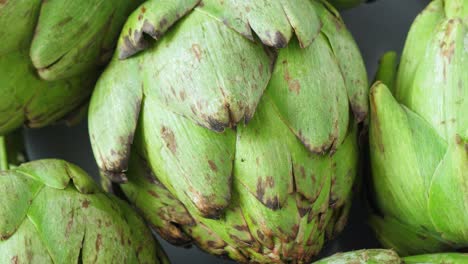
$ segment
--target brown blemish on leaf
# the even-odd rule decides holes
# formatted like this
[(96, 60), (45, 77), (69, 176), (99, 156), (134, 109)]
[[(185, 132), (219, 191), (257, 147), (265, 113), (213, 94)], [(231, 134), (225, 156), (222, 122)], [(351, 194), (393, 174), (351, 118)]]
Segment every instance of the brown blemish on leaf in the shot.
[(201, 60), (202, 56), (202, 52), (201, 48), (199, 44), (193, 44), (191, 50), (193, 54), (194, 54), (198, 61), (199, 63)]
[(301, 178), (305, 179), (306, 176), (305, 169), (303, 166), (300, 166), (300, 172)]
[(177, 149), (177, 144), (174, 133), (168, 128), (164, 126), (161, 129), (161, 135), (163, 139), (166, 144), (166, 147), (171, 151), (173, 155), (176, 155)]
[(16, 255), (12, 257), (11, 260), (11, 264), (18, 264), (18, 256)]
[(159, 195), (155, 192), (152, 190), (148, 190), (148, 193), (152, 196), (156, 198), (159, 198)]
[(218, 172), (218, 168), (214, 161), (210, 160), (208, 160), (209, 165), (211, 170), (214, 172)]
[(265, 237), (261, 231), (259, 230), (257, 230), (257, 235), (260, 240), (264, 240), (265, 238)]
[(185, 101), (186, 97), (186, 95), (185, 91), (181, 90), (179, 93), (179, 95), (182, 101)]
[(74, 210), (72, 210), (71, 213), (71, 215), (66, 227), (65, 234), (66, 237), (69, 237), (70, 233), (71, 233), (74, 221)]
[(164, 18), (160, 20), (159, 23), (160, 28), (164, 28), (167, 24), (168, 26), (168, 20), (165, 18)]
[(265, 193), (265, 185), (264, 187), (261, 177), (257, 182), (256, 192), (256, 196), (260, 201), (264, 201), (263, 200)]
[(62, 27), (74, 19), (71, 17), (67, 17), (63, 19), (57, 24), (58, 27)]
[(146, 11), (146, 10), (145, 6), (142, 6), (141, 8), (141, 12), (143, 15)]
[(99, 252), (102, 244), (102, 236), (101, 234), (97, 234), (97, 236), (95, 244), (96, 252)]
[(242, 232), (244, 231), (248, 232), (249, 230), (247, 226), (243, 225), (234, 225), (233, 227), (237, 230)]
[(88, 200), (84, 200), (82, 203), (82, 208), (88, 208), (90, 204), (90, 201)]
[(286, 60), (283, 60), (284, 74), (284, 78), (288, 85), (288, 88), (290, 92), (293, 92), (297, 94), (297, 96), (300, 92), (301, 86), (298, 80), (292, 78), (290, 75), (288, 68), (288, 64)]

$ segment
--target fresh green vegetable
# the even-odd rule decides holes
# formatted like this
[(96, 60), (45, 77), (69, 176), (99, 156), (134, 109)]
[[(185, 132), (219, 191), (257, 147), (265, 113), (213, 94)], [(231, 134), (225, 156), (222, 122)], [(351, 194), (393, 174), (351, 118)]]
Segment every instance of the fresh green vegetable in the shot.
[(119, 0), (115, 1), (101, 0), (28, 0), (14, 1), (0, 1), (0, 136), (8, 133), (24, 124), (31, 127), (41, 127), (53, 122), (85, 104), (91, 92), (100, 68), (110, 59), (117, 36), (129, 12), (142, 1), (134, 0)]
[(392, 250), (378, 249), (368, 249), (366, 250), (360, 250), (343, 253), (338, 253), (332, 256), (313, 263), (314, 264), (459, 264), (468, 263), (468, 254), (456, 253), (443, 253), (423, 255), (400, 258), (397, 253)]
[(41, 160), (23, 164), (15, 169), (0, 171), (0, 263), (152, 263), (168, 263), (166, 256), (152, 236), (150, 229), (146, 227), (142, 219), (124, 202), (113, 196), (103, 192), (84, 171), (72, 164), (59, 160)]
[(307, 262), (320, 251), (325, 240), (339, 232), (345, 225), (350, 205), (351, 189), (356, 175), (358, 155), (357, 124), (365, 119), (367, 114), (367, 78), (363, 62), (357, 47), (336, 10), (326, 2), (314, 0), (285, 1), (213, 0), (179, 0), (175, 1), (147, 1), (132, 14), (124, 27), (114, 59), (99, 80), (90, 105), (89, 128), (94, 153), (102, 173), (119, 183), (130, 201), (136, 205), (162, 237), (175, 244), (195, 243), (212, 254), (228, 256), (240, 262)]
[(373, 191), (377, 208), (376, 214), (371, 218), (371, 223), (384, 246), (394, 249), (402, 255), (410, 255), (468, 247), (468, 66), (468, 2), (461, 0), (438, 0), (432, 2), (416, 19), (409, 33), (398, 71), (396, 67), (395, 54), (385, 55), (378, 78), (385, 83), (377, 82), (371, 90), (370, 96), (371, 108), (370, 144), (373, 180)]

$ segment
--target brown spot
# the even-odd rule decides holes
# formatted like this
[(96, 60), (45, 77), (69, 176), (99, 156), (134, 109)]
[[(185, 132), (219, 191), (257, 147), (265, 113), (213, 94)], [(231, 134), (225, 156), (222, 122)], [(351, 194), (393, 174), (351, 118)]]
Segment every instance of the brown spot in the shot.
[(186, 97), (186, 95), (185, 91), (181, 90), (179, 93), (179, 95), (182, 101), (185, 101)]
[(18, 256), (16, 255), (12, 257), (11, 260), (11, 264), (17, 264), (18, 262)]
[(260, 240), (264, 240), (265, 238), (265, 237), (261, 231), (259, 230), (257, 230), (257, 235)]
[(299, 170), (300, 169), (301, 178), (305, 179), (306, 176), (305, 169), (303, 166), (300, 166)]
[(3, 5), (4, 5), (9, 1), (7, 0), (0, 0), (0, 4)]
[(62, 27), (74, 19), (72, 17), (68, 17), (63, 19), (57, 24), (57, 26)]
[(199, 44), (193, 44), (191, 49), (198, 61), (200, 62), (202, 56), (202, 52), (201, 48)]
[(308, 208), (298, 207), (298, 210), (301, 218), (305, 216), (310, 210), (310, 208)]
[(71, 211), (71, 216), (67, 224), (66, 230), (65, 232), (65, 236), (68, 237), (72, 229), (74, 221), (74, 210)]
[(249, 231), (248, 227), (244, 225), (234, 225), (233, 227), (237, 230), (242, 232), (243, 231)]
[(260, 178), (257, 183), (256, 192), (256, 197), (261, 201), (263, 201), (264, 196), (265, 192), (265, 186), (264, 186), (261, 178)]
[(286, 81), (287, 82), (289, 91), (292, 92), (296, 93), (298, 96), (299, 92), (300, 94), (301, 86), (298, 80), (292, 79), (292, 78), (287, 67), (287, 61), (285, 60), (283, 61), (284, 69), (284, 78)]
[(95, 247), (97, 252), (101, 250), (100, 249), (102, 244), (102, 236), (101, 234), (97, 234), (96, 242), (95, 243)]
[(176, 155), (177, 149), (177, 144), (176, 142), (174, 133), (168, 128), (164, 126), (161, 129), (161, 135), (166, 144), (166, 147), (171, 151), (173, 155)]
[(88, 200), (84, 200), (82, 203), (82, 207), (84, 208), (88, 208), (89, 204), (90, 206), (90, 201)]
[(141, 11), (143, 15), (146, 11), (146, 8), (143, 6), (142, 5), (141, 10)]
[(159, 195), (155, 192), (152, 190), (148, 190), (148, 193), (152, 196), (156, 198), (159, 198)]
[(266, 186), (272, 188), (275, 186), (275, 181), (273, 177), (271, 176), (267, 176), (266, 179)]
[(269, 199), (267, 200), (265, 205), (269, 208), (273, 210), (276, 210), (280, 208), (280, 205), (279, 200), (277, 196), (276, 196), (271, 199)]
[(218, 168), (214, 161), (210, 160), (208, 160), (209, 165), (211, 170), (214, 172), (218, 172)]
[(168, 23), (168, 20), (165, 18), (164, 18), (160, 20), (159, 24), (160, 28), (164, 28)]
[(141, 13), (138, 17), (138, 19), (140, 22), (143, 18), (143, 15)]

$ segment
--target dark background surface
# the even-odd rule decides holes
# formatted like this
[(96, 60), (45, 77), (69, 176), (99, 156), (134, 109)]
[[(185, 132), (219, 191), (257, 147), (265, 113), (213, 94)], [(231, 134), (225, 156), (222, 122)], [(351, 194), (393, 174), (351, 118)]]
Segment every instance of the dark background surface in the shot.
[[(377, 67), (379, 57), (386, 51), (394, 50), (400, 53), (403, 47), (406, 35), (413, 20), (416, 16), (427, 4), (429, 0), (378, 0), (374, 2), (341, 13), (348, 27), (354, 36), (360, 48), (367, 67), (369, 79), (372, 80)], [(79, 165), (91, 175), (98, 176), (98, 170), (94, 161), (88, 137), (86, 120), (80, 124), (71, 128), (61, 125), (36, 130), (28, 129), (25, 133), (28, 154), (31, 159), (54, 158), (64, 159)], [(350, 217), (349, 223), (341, 235), (335, 240), (326, 245), (321, 255), (326, 256), (339, 251), (347, 251), (362, 248), (374, 248), (379, 246), (366, 222), (364, 205), (359, 197), (355, 201)], [(162, 243), (173, 264), (190, 263), (232, 263), (231, 261), (223, 260), (200, 251), (195, 246), (190, 249), (178, 248), (163, 242)]]

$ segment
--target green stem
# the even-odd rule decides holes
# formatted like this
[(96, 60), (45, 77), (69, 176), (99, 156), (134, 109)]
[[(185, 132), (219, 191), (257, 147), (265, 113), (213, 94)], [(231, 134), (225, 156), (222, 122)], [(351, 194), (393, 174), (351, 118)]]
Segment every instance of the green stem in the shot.
[(7, 170), (9, 169), (9, 165), (7, 151), (7, 147), (6, 140), (5, 136), (1, 136), (0, 139), (0, 171)]

